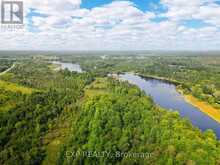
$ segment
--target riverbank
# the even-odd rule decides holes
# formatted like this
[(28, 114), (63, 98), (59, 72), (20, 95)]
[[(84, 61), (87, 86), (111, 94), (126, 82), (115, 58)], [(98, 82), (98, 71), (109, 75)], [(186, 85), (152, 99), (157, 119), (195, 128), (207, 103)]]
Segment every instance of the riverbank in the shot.
[[(199, 110), (207, 115), (220, 124), (220, 109), (214, 108), (213, 106), (206, 102), (200, 100), (189, 94), (188, 95), (184, 94), (182, 90), (178, 89), (176, 90), (184, 97), (185, 101), (199, 109)], [(176, 85), (180, 85), (181, 83), (177, 81), (169, 79), (162, 77), (147, 75), (142, 75), (137, 73), (137, 75), (138, 75), (145, 78), (150, 78), (159, 80), (164, 81), (175, 84)]]
[(150, 75), (145, 75), (137, 73), (134, 74), (137, 75), (143, 78), (147, 78), (159, 80), (166, 82), (171, 83), (175, 85), (179, 85), (182, 84), (182, 83), (172, 79), (170, 79), (163, 77), (156, 76)]
[(220, 109), (215, 108), (209, 104), (194, 97), (195, 96), (183, 94), (183, 92), (179, 90), (178, 90), (183, 96), (186, 101), (196, 107), (202, 112), (209, 116), (210, 117), (214, 120), (218, 122), (220, 125)]

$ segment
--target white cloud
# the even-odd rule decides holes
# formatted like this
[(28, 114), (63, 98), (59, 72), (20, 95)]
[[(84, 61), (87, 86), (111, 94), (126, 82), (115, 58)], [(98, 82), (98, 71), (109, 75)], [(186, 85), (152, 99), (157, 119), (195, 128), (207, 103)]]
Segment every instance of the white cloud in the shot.
[[(220, 27), (219, 16), (219, 5), (214, 4), (212, 0), (161, 0), (161, 3), (168, 8), (168, 12), (162, 15), (168, 17), (168, 20), (160, 22), (153, 22), (152, 19), (156, 18), (157, 14), (152, 12), (142, 11), (135, 6), (135, 4), (129, 1), (115, 1), (109, 4), (89, 9), (84, 9), (80, 8), (81, 0), (56, 0), (52, 2), (48, 0), (43, 1), (33, 0), (26, 0), (26, 12), (30, 12), (30, 8), (34, 8), (38, 12), (46, 14), (47, 18), (37, 15), (30, 17), (31, 21), (25, 19), (26, 27), (23, 31), (15, 32), (0, 32), (0, 49), (49, 49), (53, 50), (62, 49), (77, 50), (81, 49), (85, 50), (106, 49), (124, 49), (122, 50), (140, 49), (215, 49), (220, 47), (220, 30), (216, 27)], [(181, 21), (187, 19), (200, 19), (212, 25), (198, 29), (188, 27), (181, 25)], [(38, 31), (33, 33), (35, 27)], [(30, 27), (26, 26), (31, 23)]]
[(162, 1), (160, 2), (168, 8), (168, 12), (162, 15), (165, 16), (172, 20), (177, 21), (195, 19), (199, 19), (207, 23), (210, 23), (216, 26), (220, 27), (220, 5), (217, 5), (214, 0), (189, 0), (191, 1), (185, 0), (160, 0)]
[(193, 17), (195, 18), (202, 19), (203, 21), (214, 25), (220, 27), (220, 5), (217, 5), (211, 4), (207, 6), (202, 6), (199, 8), (199, 12), (194, 14)]
[(61, 14), (71, 12), (74, 10), (79, 8), (81, 3), (81, 0), (52, 0), (54, 1), (49, 0), (45, 0), (41, 1), (37, 0), (24, 0), (24, 4), (26, 9), (34, 9), (41, 13), (50, 14)]

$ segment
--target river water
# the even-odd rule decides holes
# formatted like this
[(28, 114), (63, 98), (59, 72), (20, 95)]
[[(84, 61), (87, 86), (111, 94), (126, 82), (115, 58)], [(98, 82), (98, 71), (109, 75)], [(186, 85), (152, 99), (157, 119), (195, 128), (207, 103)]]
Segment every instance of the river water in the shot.
[[(197, 108), (190, 104), (185, 101), (183, 96), (179, 93), (177, 92), (176, 87), (174, 84), (163, 81), (150, 78), (143, 78), (137, 75), (126, 73), (124, 74), (119, 75), (120, 79), (125, 80), (135, 85), (136, 85), (148, 95), (150, 95), (153, 99), (156, 104), (171, 111), (178, 111), (181, 117), (188, 118), (194, 126), (196, 126), (202, 130), (203, 131), (207, 130), (208, 129), (212, 129), (216, 134), (219, 140), (220, 138), (220, 124), (202, 112)], [(51, 63), (60, 65), (60, 69), (66, 69), (80, 73), (82, 73), (83, 72), (79, 64), (70, 63), (55, 61)]]
[(155, 103), (164, 108), (168, 109), (172, 111), (178, 111), (181, 117), (184, 117), (189, 119), (192, 123), (194, 125), (201, 129), (203, 131), (207, 130), (208, 129), (212, 129), (216, 134), (219, 140), (220, 138), (220, 124), (202, 112), (197, 108), (190, 104), (185, 101), (183, 96), (177, 92), (176, 87), (175, 85), (161, 80), (152, 79), (148, 78), (143, 78), (139, 76), (133, 74), (125, 73), (127, 74), (123, 74), (119, 75), (120, 79), (125, 80), (135, 85), (136, 85), (148, 95), (150, 95), (153, 99)]
[(80, 73), (84, 72), (83, 71), (80, 66), (79, 64), (71, 63), (57, 61), (53, 61), (50, 63), (56, 64), (60, 66), (61, 67), (57, 69), (63, 69), (61, 70), (68, 69), (70, 71), (74, 71)]

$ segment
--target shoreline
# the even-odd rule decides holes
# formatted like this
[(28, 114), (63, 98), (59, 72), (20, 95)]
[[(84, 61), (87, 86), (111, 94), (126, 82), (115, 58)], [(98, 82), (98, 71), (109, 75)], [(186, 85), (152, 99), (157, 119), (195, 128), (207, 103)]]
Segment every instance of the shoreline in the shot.
[[(183, 96), (185, 101), (194, 106), (199, 110), (204, 113), (211, 118), (220, 124), (220, 109), (218, 109), (214, 107), (208, 103), (200, 100), (193, 96), (194, 95), (188, 94), (189, 95), (184, 94), (182, 90), (176, 88), (177, 92), (178, 92)], [(149, 75), (142, 75), (137, 73), (137, 75), (141, 76), (142, 77), (155, 79), (165, 81), (171, 83), (172, 83), (177, 86), (181, 84), (180, 82), (174, 80), (170, 80), (166, 78), (162, 77), (153, 76)]]
[(181, 93), (181, 94), (184, 98), (186, 101), (187, 102), (192, 105), (199, 109), (200, 111), (204, 113), (211, 118), (220, 124), (220, 110), (219, 110), (215, 108), (211, 105), (203, 101), (201, 101), (193, 96), (191, 95), (187, 95), (182, 93), (181, 91), (177, 90), (177, 91)]
[(145, 75), (137, 73), (134, 73), (137, 75), (143, 78), (147, 78), (154, 79), (162, 81), (169, 83), (171, 83), (177, 86), (178, 85), (182, 84), (182, 83), (172, 79), (170, 79), (163, 77), (156, 76), (150, 75)]

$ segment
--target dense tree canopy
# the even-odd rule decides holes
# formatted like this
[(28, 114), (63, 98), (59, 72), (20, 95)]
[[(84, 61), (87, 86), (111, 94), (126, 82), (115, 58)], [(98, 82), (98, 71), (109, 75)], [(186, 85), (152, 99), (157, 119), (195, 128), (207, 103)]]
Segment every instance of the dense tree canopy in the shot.
[[(45, 143), (45, 139), (52, 131), (59, 132), (60, 127), (53, 129), (58, 123), (64, 127), (68, 124), (67, 141), (62, 142), (61, 149), (57, 148), (53, 160), (59, 164), (137, 164), (167, 164), (188, 165), (192, 164), (205, 165), (215, 165), (220, 164), (220, 143), (211, 129), (203, 133), (186, 119), (181, 119), (177, 112), (170, 112), (157, 106), (151, 98), (147, 96), (135, 86), (109, 78), (104, 78), (108, 73), (127, 72), (137, 72), (145, 76), (159, 76), (177, 82), (185, 93), (189, 93), (200, 99), (208, 102), (218, 108), (220, 103), (220, 61), (218, 57), (187, 57), (173, 56), (169, 57), (115, 56), (103, 58), (94, 55), (92, 56), (60, 56), (60, 60), (80, 63), (87, 72), (83, 73), (71, 72), (67, 70), (57, 71), (54, 65), (49, 64), (46, 57), (42, 56), (36, 57), (27, 57), (16, 61), (16, 66), (8, 72), (0, 76), (0, 164), (41, 164), (48, 156), (48, 143)], [(12, 60), (0, 60), (0, 72), (12, 67)], [(61, 135), (55, 135), (59, 137), (63, 136), (61, 131)], [(60, 120), (61, 116), (66, 121)], [(53, 135), (49, 140), (55, 137)]]
[[(71, 105), (73, 106), (77, 104), (77, 100), (83, 95), (83, 88), (93, 80), (89, 74), (82, 74), (72, 73), (68, 71), (55, 72), (49, 69), (47, 64), (39, 62), (36, 63), (28, 61), (30, 62), (19, 64), (9, 73), (2, 76), (3, 81), (11, 81), (13, 84), (13, 89), (9, 88), (6, 88), (8, 84), (4, 84), (4, 88), (0, 88), (0, 145), (0, 164), (40, 164), (43, 160), (45, 156), (45, 147), (43, 144), (42, 139), (50, 128), (55, 123), (57, 119), (67, 106)], [(27, 89), (30, 89), (31, 93), (26, 94)], [(22, 86), (30, 87), (26, 89)]]
[[(147, 97), (139, 90), (135, 87), (131, 86), (126, 83), (119, 83), (113, 80), (108, 80), (106, 88), (102, 94), (94, 95), (86, 99), (82, 106), (81, 112), (73, 125), (72, 137), (68, 145), (65, 145), (61, 151), (59, 163), (64, 164), (139, 164), (210, 164), (214, 165), (220, 163), (220, 145), (212, 131), (208, 131), (203, 134), (197, 129), (192, 126), (187, 120), (182, 119), (181, 120), (177, 112), (168, 112), (160, 108), (155, 106), (151, 99)], [(146, 153), (145, 157), (137, 156), (127, 156), (122, 154), (125, 153), (142, 153)], [(95, 156), (95, 153), (101, 153), (104, 151), (112, 154), (101, 157)], [(94, 154), (89, 156), (84, 154), (89, 151)]]

